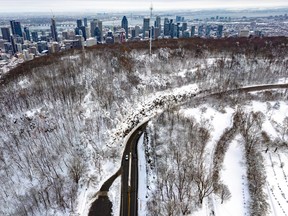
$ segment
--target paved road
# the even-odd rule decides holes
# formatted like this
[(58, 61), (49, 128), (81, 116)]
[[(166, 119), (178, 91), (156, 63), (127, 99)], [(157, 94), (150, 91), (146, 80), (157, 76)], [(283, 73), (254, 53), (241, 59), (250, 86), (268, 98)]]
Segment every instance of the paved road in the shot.
[[(108, 179), (101, 188), (99, 192), (107, 192), (115, 179), (121, 174), (121, 197), (120, 216), (137, 216), (138, 206), (137, 196), (138, 190), (138, 164), (137, 147), (137, 143), (145, 128), (146, 128), (147, 122), (141, 125), (133, 131), (128, 136), (128, 141), (123, 145), (126, 145), (124, 153), (122, 158), (122, 162), (120, 170)], [(107, 196), (107, 194), (99, 195), (99, 197), (93, 204), (89, 212), (89, 216), (105, 215), (110, 216), (112, 212), (112, 205)], [(248, 87), (244, 87), (224, 92), (212, 93), (206, 92), (206, 96), (219, 95), (224, 93), (228, 94), (240, 92), (240, 93), (264, 90), (275, 89), (288, 89), (288, 84), (270, 84), (272, 85), (267, 85)]]
[(145, 128), (147, 124), (147, 122), (139, 127), (132, 133), (127, 142), (126, 145), (122, 160), (121, 169), (122, 169), (121, 180), (121, 197), (120, 216), (137, 216), (138, 206), (138, 202), (137, 198), (138, 192), (138, 162), (137, 147), (137, 143)]

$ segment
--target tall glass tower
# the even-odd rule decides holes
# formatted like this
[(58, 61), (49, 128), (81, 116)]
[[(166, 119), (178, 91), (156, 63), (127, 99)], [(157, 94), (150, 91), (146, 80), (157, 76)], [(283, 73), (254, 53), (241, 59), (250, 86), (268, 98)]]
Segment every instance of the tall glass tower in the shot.
[(121, 27), (125, 29), (126, 35), (126, 40), (128, 37), (128, 21), (126, 17), (127, 16), (123, 16), (121, 24)]
[(51, 27), (52, 38), (54, 41), (58, 41), (58, 36), (56, 27), (56, 23), (54, 18), (55, 17), (51, 18), (51, 24), (50, 29)]
[(13, 36), (19, 35), (17, 36), (23, 37), (21, 26), (20, 22), (13, 20), (11, 20), (10, 23)]

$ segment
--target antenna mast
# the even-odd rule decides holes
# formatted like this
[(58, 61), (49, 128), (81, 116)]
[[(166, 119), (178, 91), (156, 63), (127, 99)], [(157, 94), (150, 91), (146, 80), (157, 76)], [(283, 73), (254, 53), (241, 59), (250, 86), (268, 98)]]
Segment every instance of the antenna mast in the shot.
[[(150, 27), (150, 57), (152, 54), (152, 24)], [(152, 22), (152, 16), (153, 6), (151, 2), (150, 11), (150, 22)]]

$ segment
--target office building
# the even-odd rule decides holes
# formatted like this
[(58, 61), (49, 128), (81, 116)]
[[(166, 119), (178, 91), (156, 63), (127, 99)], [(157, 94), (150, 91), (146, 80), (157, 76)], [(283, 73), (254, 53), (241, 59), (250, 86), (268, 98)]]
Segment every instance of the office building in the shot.
[(56, 22), (54, 18), (55, 17), (51, 18), (51, 27), (50, 25), (51, 31), (51, 36), (54, 42), (55, 40), (57, 43), (58, 39), (58, 35), (56, 27)]
[(169, 36), (170, 34), (170, 24), (168, 18), (165, 18), (164, 21), (164, 36)]
[(211, 30), (211, 26), (210, 25), (206, 25), (205, 35), (207, 39), (208, 38), (210, 37)]
[(131, 28), (131, 37), (133, 40), (136, 36), (135, 32), (135, 28)]
[(179, 38), (180, 38), (180, 23), (177, 23), (176, 28), (176, 37)]
[(21, 26), (20, 22), (13, 20), (10, 21), (10, 22), (12, 33), (14, 36), (19, 35), (17, 36), (23, 37)]
[(182, 18), (181, 16), (176, 16), (176, 22), (181, 22)]
[(161, 17), (160, 16), (156, 16), (155, 25), (155, 27), (158, 27), (161, 31)]
[(190, 36), (190, 34), (188, 30), (187, 30), (183, 32), (182, 35), (183, 38), (189, 38)]
[(24, 31), (25, 35), (24, 39), (30, 41), (31, 41), (31, 39), (30, 32), (28, 27), (24, 27)]
[(195, 26), (191, 26), (191, 37), (194, 37), (195, 35)]
[(182, 32), (186, 31), (187, 29), (187, 23), (185, 22), (183, 23), (182, 24), (182, 29), (181, 27)]
[(121, 27), (125, 30), (126, 36), (127, 40), (128, 38), (128, 21), (126, 17), (127, 16), (123, 16), (121, 24)]
[(17, 51), (16, 42), (16, 40), (13, 35), (9, 37), (11, 38), (10, 39), (12, 48), (12, 52), (13, 56)]
[[(90, 22), (91, 29), (90, 27), (91, 35), (91, 37), (97, 37), (97, 42), (98, 41), (102, 41), (103, 37), (102, 21), (95, 19), (94, 20)], [(97, 36), (94, 34), (97, 32)], [(98, 28), (96, 31), (96, 27), (98, 27)]]
[(5, 42), (4, 45), (5, 53), (11, 53), (13, 49), (12, 46), (13, 45), (9, 42)]
[(1, 30), (2, 35), (3, 39), (9, 41), (10, 43), (10, 38), (11, 34), (10, 33), (10, 29), (7, 27), (2, 27)]
[[(173, 22), (173, 19), (170, 19), (169, 25), (170, 37), (173, 38), (176, 33), (175, 32), (175, 28), (174, 29), (175, 25)], [(177, 30), (176, 28), (176, 32)], [(177, 25), (176, 27), (177, 28)]]
[(100, 28), (97, 26), (96, 27), (94, 30), (94, 36), (97, 40), (97, 42), (101, 42), (102, 41), (101, 32)]
[(88, 22), (87, 18), (84, 18), (84, 26), (87, 27), (88, 27)]
[(148, 31), (149, 31), (150, 27), (150, 18), (144, 18), (143, 21), (143, 35), (145, 35), (145, 32)]
[(96, 19), (95, 19), (91, 21), (90, 24), (91, 37), (94, 37), (95, 36), (94, 32), (97, 25), (98, 20)]
[(68, 39), (68, 31), (63, 31), (62, 34), (62, 38), (66, 40)]
[(156, 39), (160, 37), (161, 33), (161, 31), (159, 27), (155, 27), (154, 30), (154, 39)]
[(223, 32), (223, 25), (218, 25), (217, 30), (217, 38), (222, 38)]
[(81, 19), (77, 19), (77, 28), (80, 28), (82, 25), (82, 20)]
[(198, 26), (198, 36), (201, 37), (203, 36), (203, 33), (204, 27), (205, 26), (202, 25)]
[(141, 30), (140, 26), (136, 25), (135, 28), (135, 37), (139, 37), (140, 31)]
[(87, 38), (86, 27), (84, 26), (83, 26), (79, 27), (80, 31), (82, 31), (82, 32), (81, 36), (82, 35), (85, 41)]
[(38, 42), (39, 38), (38, 36), (38, 32), (32, 32), (32, 38), (33, 42)]

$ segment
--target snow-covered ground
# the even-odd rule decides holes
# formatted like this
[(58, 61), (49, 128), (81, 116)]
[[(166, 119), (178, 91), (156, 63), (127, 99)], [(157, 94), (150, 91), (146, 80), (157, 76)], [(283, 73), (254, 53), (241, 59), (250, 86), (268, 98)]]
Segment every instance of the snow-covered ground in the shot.
[(267, 176), (266, 191), (268, 200), (270, 207), (270, 216), (288, 216), (288, 171), (287, 167), (288, 163), (288, 154), (287, 150), (282, 152), (274, 152), (275, 149), (272, 149), (266, 153), (264, 159), (265, 157), (265, 164), (264, 164)]
[[(256, 100), (249, 101), (249, 100), (240, 106), (222, 105), (221, 111), (210, 105), (207, 102), (198, 106), (191, 108), (184, 107), (179, 110), (179, 114), (189, 119), (193, 119), (200, 123), (204, 123), (205, 127), (210, 129), (211, 137), (206, 146), (206, 163), (208, 164), (212, 162), (215, 147), (224, 130), (232, 127), (232, 118), (237, 109), (241, 108), (244, 112), (260, 112), (264, 114), (264, 118), (262, 126), (262, 130), (269, 134), (271, 142), (280, 136), (279, 131), (276, 126), (277, 124), (281, 125), (283, 120), (287, 117), (288, 109), (288, 102), (283, 100), (267, 102)], [(249, 183), (247, 177), (247, 162), (245, 156), (245, 150), (243, 137), (239, 133), (230, 143), (224, 158), (223, 166), (220, 175), (220, 181), (227, 186), (231, 194), (231, 198), (221, 203), (221, 198), (217, 195), (213, 193), (208, 197), (204, 199), (202, 207), (190, 215), (196, 216), (205, 216), (210, 215), (229, 216), (233, 215), (238, 216), (250, 215), (251, 199), (249, 192)], [(288, 172), (286, 168), (288, 161), (287, 149), (279, 149), (275, 152), (275, 148), (270, 148), (265, 154), (266, 145), (258, 143), (260, 152), (264, 157), (265, 167), (266, 185), (263, 189), (267, 196), (267, 201), (269, 205), (269, 215), (274, 216), (287, 216), (288, 209)], [(149, 185), (155, 183), (152, 179), (153, 173), (148, 173)], [(157, 186), (152, 185), (151, 188), (157, 188)], [(257, 96), (257, 93), (252, 94)]]
[[(204, 58), (187, 56), (187, 61), (177, 57), (170, 57), (178, 53), (168, 49), (154, 54), (151, 59), (148, 55), (135, 52), (131, 54), (125, 52), (121, 57), (127, 57), (127, 63), (135, 61), (135, 68), (129, 69), (129, 64), (120, 65), (121, 59), (101, 53), (87, 51), (80, 55), (63, 57), (60, 62), (40, 68), (33, 68), (31, 72), (1, 86), (0, 123), (0, 163), (1, 168), (0, 172), (3, 185), (0, 191), (0, 202), (4, 203), (0, 209), (0, 213), (8, 215), (14, 213), (20, 215), (29, 209), (36, 215), (68, 215), (72, 212), (82, 216), (87, 215), (91, 203), (102, 184), (119, 169), (123, 150), (123, 141), (126, 135), (140, 122), (148, 118), (157, 118), (158, 114), (189, 101), (202, 91), (217, 88), (222, 84), (218, 83), (220, 76), (218, 62), (222, 59), (225, 64), (222, 72), (232, 74), (236, 71), (240, 78), (240, 84), (254, 84), (253, 80), (259, 82), (267, 76), (270, 83), (285, 72), (285, 64), (279, 61), (270, 73), (256, 77), (256, 69), (262, 73), (264, 69), (271, 65), (271, 61), (260, 57), (256, 64), (244, 55), (235, 56), (233, 66), (229, 54), (223, 53), (216, 55), (203, 52)], [(216, 142), (226, 128), (231, 127), (231, 118), (237, 108), (227, 105), (221, 110), (209, 105), (204, 104), (198, 107), (179, 108), (186, 117), (193, 117), (199, 123), (209, 126), (211, 137), (205, 149), (206, 161), (210, 165)], [(288, 112), (285, 100), (278, 102), (255, 102), (245, 105), (244, 111), (259, 109), (265, 114), (266, 118), (263, 127), (274, 138), (278, 134), (272, 127), (271, 119), (280, 122)], [(119, 210), (120, 184), (119, 177), (112, 186), (109, 195), (115, 215)], [(146, 190), (144, 178), (139, 181), (141, 189), (139, 207), (141, 214), (145, 215), (145, 200), (148, 193), (147, 203), (150, 191)], [(211, 201), (204, 199), (203, 209), (211, 210), (211, 203), (214, 202), (215, 210), (221, 211), (218, 198), (213, 195)], [(83, 168), (80, 179), (74, 179), (71, 170), (79, 158)], [(240, 151), (233, 140), (226, 157)], [(139, 144), (139, 151), (141, 158), (141, 166), (144, 165), (143, 148)], [(156, 177), (154, 172), (147, 172), (147, 179)], [(286, 162), (285, 155), (281, 155), (281, 159)], [(51, 204), (50, 208), (45, 207), (46, 202)], [(253, 73), (246, 75), (253, 67)], [(227, 166), (227, 173), (232, 168)], [(11, 206), (18, 206), (15, 211)], [(232, 76), (226, 80), (231, 82)], [(234, 161), (236, 167), (239, 161)], [(154, 186), (149, 184), (152, 191)], [(114, 59), (115, 65), (110, 62)], [(33, 199), (34, 194), (37, 199)]]
[(241, 145), (241, 137), (239, 136), (230, 143), (228, 150), (225, 156), (224, 162), (224, 166), (221, 175), (221, 180), (223, 180), (223, 183), (227, 185), (232, 195), (230, 199), (222, 204), (220, 199), (213, 196), (214, 200), (214, 209), (215, 215), (228, 216), (238, 216), (249, 215), (248, 211), (249, 197), (248, 185), (247, 181), (245, 159), (243, 145)]
[(146, 206), (147, 198), (147, 177), (146, 160), (145, 156), (144, 137), (144, 133), (140, 138), (138, 142), (137, 150), (138, 156), (138, 171), (140, 178), (138, 178), (138, 216), (146, 216), (147, 214)]

